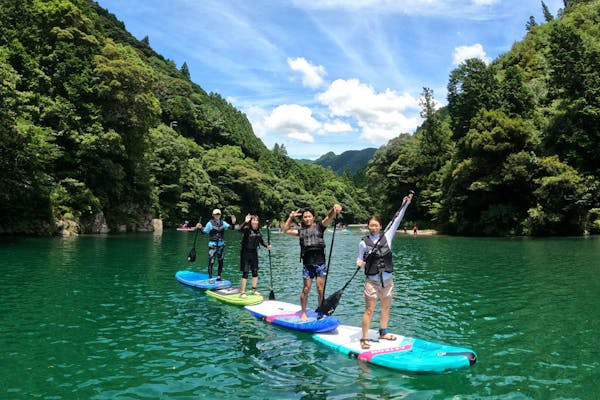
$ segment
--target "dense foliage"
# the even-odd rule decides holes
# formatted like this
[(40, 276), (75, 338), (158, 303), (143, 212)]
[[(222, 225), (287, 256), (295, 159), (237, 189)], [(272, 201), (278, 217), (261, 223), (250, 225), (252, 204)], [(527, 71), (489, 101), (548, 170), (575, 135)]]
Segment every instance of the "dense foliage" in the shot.
[(152, 218), (161, 218), (167, 226), (208, 216), (213, 207), (223, 208), (229, 214), (259, 213), (264, 219), (279, 220), (296, 207), (312, 206), (322, 216), (335, 201), (344, 204), (348, 221), (367, 218), (367, 210), (361, 202), (364, 197), (351, 181), (315, 165), (301, 165), (290, 159), (281, 145), (271, 151), (254, 135), (248, 119), (218, 94), (207, 93), (191, 81), (187, 63), (179, 71), (172, 61), (166, 60), (151, 49), (149, 38), (134, 39), (115, 17), (90, 0), (0, 0), (0, 180), (0, 233), (32, 233), (53, 234), (57, 229), (57, 222), (70, 220), (72, 229), (84, 232), (95, 232), (106, 226), (112, 231), (149, 229)]
[(545, 24), (539, 25), (532, 16), (526, 26), (528, 33), (524, 40), (489, 65), (477, 59), (467, 60), (451, 72), (448, 85), (448, 106), (435, 111), (432, 90), (424, 88), (422, 99), (422, 117), (426, 120), (414, 136), (402, 135), (377, 151), (367, 170), (370, 192), (385, 193), (377, 205), (392, 213), (393, 193), (413, 186), (420, 195), (416, 203), (419, 222), (454, 234), (481, 235), (573, 235), (600, 231), (600, 1), (568, 1), (555, 19), (542, 1)]

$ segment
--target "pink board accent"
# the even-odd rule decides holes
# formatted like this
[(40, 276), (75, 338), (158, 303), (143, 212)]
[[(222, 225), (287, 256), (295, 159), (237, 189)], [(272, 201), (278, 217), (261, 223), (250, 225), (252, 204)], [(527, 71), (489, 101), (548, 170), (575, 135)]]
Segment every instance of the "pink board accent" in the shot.
[(279, 314), (265, 317), (265, 320), (270, 323), (275, 319), (278, 319), (284, 317), (288, 317), (299, 316), (301, 312), (297, 312), (295, 313), (283, 314)]
[(369, 362), (374, 357), (380, 354), (383, 354), (396, 352), (407, 351), (412, 348), (412, 343), (401, 346), (396, 347), (374, 350), (366, 351), (359, 354), (358, 359)]

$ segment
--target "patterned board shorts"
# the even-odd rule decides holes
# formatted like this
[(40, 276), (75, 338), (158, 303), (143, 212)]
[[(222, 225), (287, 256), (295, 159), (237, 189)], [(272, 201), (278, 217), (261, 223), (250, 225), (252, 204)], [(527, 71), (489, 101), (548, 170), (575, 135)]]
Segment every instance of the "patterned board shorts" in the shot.
[(379, 299), (383, 298), (392, 297), (393, 293), (394, 284), (391, 278), (384, 281), (384, 287), (381, 286), (381, 281), (377, 280), (366, 279), (363, 294), (365, 298), (375, 299)]
[(303, 278), (306, 279), (313, 279), (316, 277), (326, 277), (327, 273), (327, 266), (324, 262), (323, 264), (305, 265), (304, 264), (303, 273)]

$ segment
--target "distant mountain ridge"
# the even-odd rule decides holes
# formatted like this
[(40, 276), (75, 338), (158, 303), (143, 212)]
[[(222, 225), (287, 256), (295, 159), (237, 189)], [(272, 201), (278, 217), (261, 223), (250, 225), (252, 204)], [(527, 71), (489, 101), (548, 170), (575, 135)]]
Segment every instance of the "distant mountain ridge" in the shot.
[(375, 148), (367, 148), (360, 150), (352, 150), (346, 151), (338, 155), (332, 152), (328, 152), (317, 159), (311, 162), (326, 168), (330, 168), (339, 175), (343, 174), (345, 170), (349, 170), (352, 174), (356, 174), (356, 172), (365, 167), (373, 157), (377, 149)]

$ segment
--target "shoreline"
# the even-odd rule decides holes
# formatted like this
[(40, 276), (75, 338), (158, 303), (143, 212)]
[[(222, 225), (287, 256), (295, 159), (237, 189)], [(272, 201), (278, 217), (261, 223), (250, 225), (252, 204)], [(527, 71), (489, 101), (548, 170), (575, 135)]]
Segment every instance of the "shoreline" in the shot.
[(416, 235), (414, 235), (411, 229), (407, 229), (406, 233), (403, 229), (399, 229), (401, 230), (397, 230), (397, 234), (400, 234), (408, 236), (428, 236), (439, 235), (438, 231), (433, 229), (429, 229), (417, 230), (417, 231)]
[[(432, 236), (441, 234), (436, 230), (434, 229), (418, 229), (417, 232), (416, 236)], [(406, 232), (402, 229), (398, 229), (395, 234), (400, 234), (408, 236), (414, 236), (412, 229), (407, 229)], [(348, 224), (347, 227), (350, 228), (365, 228), (365, 224)]]

